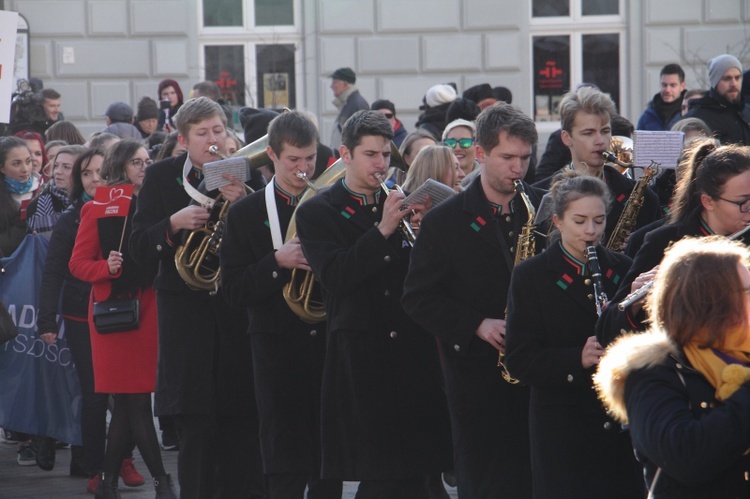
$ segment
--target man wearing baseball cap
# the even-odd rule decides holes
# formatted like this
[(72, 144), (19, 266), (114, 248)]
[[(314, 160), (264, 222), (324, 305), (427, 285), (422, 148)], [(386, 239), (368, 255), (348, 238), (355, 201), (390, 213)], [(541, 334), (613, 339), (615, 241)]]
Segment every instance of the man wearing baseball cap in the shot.
[(708, 74), (711, 86), (706, 95), (691, 105), (691, 109), (685, 117), (693, 117), (701, 119), (713, 130), (715, 137), (719, 139), (722, 144), (733, 144), (750, 145), (750, 107), (745, 102), (741, 92), (743, 72), (742, 63), (735, 57), (726, 53), (712, 59), (707, 64)]
[(370, 109), (368, 102), (361, 96), (355, 84), (356, 80), (356, 75), (352, 69), (348, 67), (344, 67), (336, 70), (328, 76), (333, 79), (330, 87), (333, 91), (334, 97), (333, 103), (339, 111), (339, 114), (334, 125), (331, 142), (331, 148), (338, 158), (338, 150), (341, 145), (341, 131), (345, 122), (357, 111)]

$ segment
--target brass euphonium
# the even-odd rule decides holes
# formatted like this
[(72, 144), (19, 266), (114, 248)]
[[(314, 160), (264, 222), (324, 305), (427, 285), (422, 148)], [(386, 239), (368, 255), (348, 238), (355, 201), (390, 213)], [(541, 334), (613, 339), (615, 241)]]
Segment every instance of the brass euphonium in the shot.
[[(282, 293), (285, 300), (292, 311), (306, 323), (314, 324), (324, 321), (326, 317), (325, 303), (322, 298), (322, 292), (313, 273), (298, 269), (292, 269), (290, 280), (283, 288)], [(318, 193), (325, 186), (331, 185), (344, 176), (346, 165), (343, 160), (339, 159), (319, 176), (314, 183), (310, 182), (305, 174), (298, 172), (297, 176), (306, 180), (310, 188), (305, 192), (299, 202), (298, 207)], [(296, 217), (293, 215), (287, 230), (286, 242), (297, 236), (296, 223)]]
[[(221, 274), (219, 254), (230, 204), (220, 193), (214, 201), (209, 220), (203, 226), (188, 233), (183, 242), (177, 249), (175, 256), (176, 269), (189, 288), (195, 290), (205, 290), (215, 294), (221, 283)], [(235, 152), (231, 157), (246, 157), (252, 169), (268, 164), (270, 160), (266, 152), (268, 140), (267, 135)], [(229, 159), (215, 146), (211, 146), (209, 152), (224, 159)], [(252, 188), (246, 187), (247, 192), (252, 192)]]
[[(284, 298), (291, 310), (305, 322), (313, 324), (324, 321), (326, 317), (325, 304), (322, 299), (322, 292), (313, 273), (309, 271), (304, 271), (297, 269), (292, 269), (290, 281), (284, 287), (282, 291)], [(310, 188), (304, 193), (298, 204), (297, 208), (318, 193), (331, 185), (344, 176), (346, 171), (346, 163), (340, 158), (319, 176), (314, 183), (310, 182), (302, 172), (298, 172), (298, 177), (306, 180)], [(406, 168), (395, 144), (391, 141), (391, 157), (390, 166), (402, 169)], [(296, 217), (292, 216), (286, 235), (286, 242), (297, 236), (296, 223)]]

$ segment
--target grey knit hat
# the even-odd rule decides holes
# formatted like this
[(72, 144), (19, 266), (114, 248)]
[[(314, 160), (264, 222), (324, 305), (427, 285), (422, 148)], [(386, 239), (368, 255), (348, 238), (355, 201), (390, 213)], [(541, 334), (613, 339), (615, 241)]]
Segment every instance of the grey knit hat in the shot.
[(715, 88), (718, 84), (726, 71), (732, 68), (738, 68), (741, 74), (743, 72), (743, 68), (742, 64), (735, 56), (728, 54), (724, 54), (709, 60), (707, 65), (711, 87)]

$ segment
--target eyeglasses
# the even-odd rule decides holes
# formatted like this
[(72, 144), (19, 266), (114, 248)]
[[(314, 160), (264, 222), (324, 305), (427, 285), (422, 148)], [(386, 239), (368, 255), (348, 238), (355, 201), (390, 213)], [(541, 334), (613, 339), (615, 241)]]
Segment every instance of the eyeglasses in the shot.
[(454, 139), (444, 139), (442, 143), (452, 149), (459, 145), (462, 149), (466, 149), (470, 147), (474, 144), (474, 138), (463, 138), (458, 140)]
[(130, 162), (135, 168), (140, 170), (153, 164), (153, 160), (149, 159), (145, 160), (145, 161), (139, 158), (135, 158), (131, 160), (130, 161)]
[(745, 213), (750, 212), (750, 198), (747, 198), (741, 201), (735, 201), (729, 200), (719, 196), (718, 199), (738, 206), (740, 212)]
[(393, 113), (383, 113), (386, 118), (390, 120), (391, 119), (395, 116), (394, 115)]

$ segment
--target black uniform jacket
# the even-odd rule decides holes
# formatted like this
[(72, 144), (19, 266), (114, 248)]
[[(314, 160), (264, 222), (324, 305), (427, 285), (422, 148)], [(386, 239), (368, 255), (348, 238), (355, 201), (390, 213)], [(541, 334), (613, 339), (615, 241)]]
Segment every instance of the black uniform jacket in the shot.
[[(639, 467), (633, 456), (629, 438), (605, 412), (594, 391), (592, 377), (595, 368), (582, 368), (582, 351), (588, 337), (593, 336), (597, 317), (592, 280), (586, 267), (565, 254), (558, 240), (540, 255), (521, 263), (514, 269), (508, 302), (507, 343), (506, 363), (512, 375), (531, 387), (529, 416), (534, 490), (535, 499), (554, 498), (608, 497), (637, 498), (642, 486)], [(629, 258), (599, 246), (597, 250), (604, 288), (608, 295), (613, 295), (632, 262)]]
[[(325, 347), (325, 323), (307, 324), (291, 311), (282, 294), (282, 289), (290, 280), (291, 270), (280, 268), (276, 261), (265, 200), (265, 189), (237, 201), (230, 209), (221, 250), (222, 285), (226, 297), (233, 306), (246, 310), (252, 343), (254, 375), (261, 427), (260, 436), (265, 473), (320, 473), (312, 467), (319, 464), (319, 410), (320, 384)], [(287, 199), (275, 193), (282, 239), (285, 235), (296, 205), (288, 204)], [(270, 183), (266, 189), (275, 187)]]
[(322, 417), (323, 477), (353, 480), (382, 480), (411, 478), (446, 469), (450, 466), (450, 437), (446, 400), (441, 384), (437, 346), (434, 338), (410, 319), (400, 305), (404, 277), (407, 271), (410, 249), (398, 231), (386, 240), (375, 225), (380, 221), (385, 196), (380, 193), (377, 204), (364, 205), (347, 190), (341, 180), (330, 188), (301, 205), (296, 216), (298, 233), (308, 260), (325, 291), (328, 320), (328, 339), (322, 389)]
[(53, 332), (58, 333), (58, 326), (56, 318), (61, 292), (62, 302), (61, 310), (64, 317), (75, 319), (83, 322), (87, 321), (91, 285), (72, 276), (68, 267), (79, 226), (82, 203), (74, 207), (69, 207), (60, 217), (52, 233), (43, 273), (39, 297), (39, 307), (38, 328), (40, 333)]
[[(618, 336), (628, 331), (642, 331), (646, 329), (646, 313), (642, 308), (637, 314), (633, 314), (630, 307), (623, 311), (618, 310), (617, 306), (630, 292), (633, 281), (642, 273), (652, 269), (661, 262), (665, 251), (671, 244), (685, 237), (692, 236), (708, 236), (710, 232), (706, 225), (701, 222), (700, 217), (698, 216), (683, 224), (668, 224), (654, 230), (647, 234), (640, 249), (636, 254), (630, 270), (620, 284), (616, 294), (612, 298), (610, 305), (605, 310), (598, 322), (596, 328), (596, 333), (598, 341), (605, 346), (609, 344)], [(743, 240), (750, 241), (750, 235), (746, 234)]]
[(138, 264), (148, 266), (158, 262), (159, 270), (153, 286), (157, 293), (159, 340), (159, 354), (155, 400), (155, 413), (159, 415), (182, 414), (208, 414), (213, 411), (215, 392), (215, 375), (217, 331), (233, 328), (246, 329), (245, 314), (228, 306), (221, 293), (212, 298), (207, 291), (191, 291), (178, 274), (175, 264), (175, 253), (184, 236), (185, 231), (171, 232), (169, 228), (169, 217), (189, 204), (191, 199), (182, 186), (186, 154), (177, 157), (164, 159), (147, 168), (143, 185), (139, 193), (136, 212), (133, 218), (133, 230), (129, 246), (132, 255)]
[[(422, 326), (439, 338), (452, 422), (457, 473), (468, 477), (459, 484), (467, 496), (479, 498), (506, 497), (531, 497), (528, 428), (528, 387), (503, 382), (498, 364), (498, 351), (474, 334), (484, 318), (503, 319), (517, 238), (500, 232), (509, 229), (516, 236), (527, 220), (527, 213), (519, 195), (512, 200), (513, 212), (496, 218), (484, 193), (479, 176), (462, 192), (429, 211), (422, 222), (413, 253), (402, 301), (407, 312)], [(524, 186), (532, 204), (538, 207), (545, 191), (529, 186)], [(536, 241), (537, 252), (543, 248), (543, 241)]]
[[(627, 203), (632, 191), (635, 186), (635, 181), (631, 180), (609, 165), (605, 164), (603, 168), (603, 179), (609, 188), (612, 200), (607, 217), (604, 241), (607, 241), (614, 230)], [(658, 197), (648, 186), (644, 192), (644, 202), (639, 211), (633, 231), (654, 222), (663, 216)], [(545, 189), (550, 189), (553, 176), (533, 185)]]

